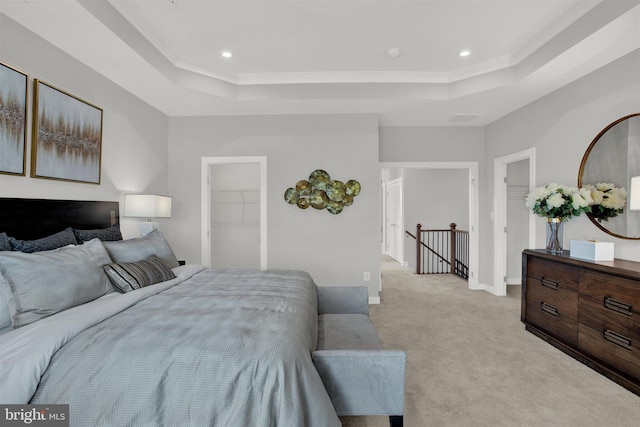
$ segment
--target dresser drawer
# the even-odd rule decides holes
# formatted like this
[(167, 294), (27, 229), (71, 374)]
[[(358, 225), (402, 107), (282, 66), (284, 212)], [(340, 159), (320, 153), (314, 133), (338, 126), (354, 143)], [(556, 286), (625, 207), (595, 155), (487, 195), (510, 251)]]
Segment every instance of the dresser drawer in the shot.
[(598, 359), (626, 376), (634, 377), (636, 379), (640, 379), (640, 353), (637, 340), (632, 340), (614, 331), (606, 329), (595, 329), (580, 323), (579, 328), (579, 349), (593, 357)]
[(578, 290), (579, 284), (582, 274), (582, 268), (544, 259), (533, 257), (527, 257), (527, 273), (528, 281), (542, 283), (550, 287), (557, 287), (567, 289)]
[(579, 301), (579, 326), (578, 347), (582, 350), (603, 361), (622, 372), (640, 379), (640, 324), (626, 315), (609, 309), (602, 302), (590, 297), (580, 296)]
[(526, 310), (525, 321), (539, 328), (571, 345), (576, 346), (578, 337), (577, 323), (578, 315), (578, 297), (577, 293), (563, 288), (551, 289), (527, 278), (527, 285)]
[(612, 337), (616, 334), (626, 338), (640, 347), (640, 323), (623, 314), (611, 310), (606, 307), (600, 302), (591, 298), (580, 296), (579, 301), (579, 317), (578, 322), (593, 329), (601, 331), (609, 330), (614, 333)]
[(608, 275), (593, 271), (587, 271), (583, 276), (580, 286), (580, 294), (594, 299), (609, 311), (629, 318), (640, 323), (640, 283), (635, 281), (614, 276)]

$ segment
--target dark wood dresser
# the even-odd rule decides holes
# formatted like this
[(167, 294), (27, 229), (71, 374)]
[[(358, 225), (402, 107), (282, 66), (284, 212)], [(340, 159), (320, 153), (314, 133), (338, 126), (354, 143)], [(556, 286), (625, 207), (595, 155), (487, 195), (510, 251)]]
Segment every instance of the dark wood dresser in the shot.
[(617, 259), (611, 262), (593, 262), (569, 257), (568, 250), (560, 255), (547, 254), (545, 250), (524, 250), (523, 255), (523, 270), (521, 320), (529, 331), (636, 394), (640, 396), (640, 263)]

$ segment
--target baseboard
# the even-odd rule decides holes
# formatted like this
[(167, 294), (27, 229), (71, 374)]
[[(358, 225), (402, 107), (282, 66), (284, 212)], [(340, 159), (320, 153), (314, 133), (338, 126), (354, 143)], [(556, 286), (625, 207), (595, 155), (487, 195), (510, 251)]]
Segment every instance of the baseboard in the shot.
[(496, 288), (493, 286), (489, 286), (485, 284), (477, 284), (476, 286), (472, 287), (469, 288), (472, 290), (480, 290), (485, 291), (495, 296), (505, 296), (505, 294), (501, 294), (496, 292)]
[(469, 288), (471, 290), (487, 290), (485, 284), (478, 283), (474, 285), (471, 285), (470, 283)]
[(369, 297), (368, 303), (371, 305), (372, 304), (380, 304), (380, 298), (379, 296), (377, 297)]
[(507, 285), (521, 285), (522, 281), (522, 277), (514, 277), (510, 278), (506, 278), (508, 279), (506, 281)]

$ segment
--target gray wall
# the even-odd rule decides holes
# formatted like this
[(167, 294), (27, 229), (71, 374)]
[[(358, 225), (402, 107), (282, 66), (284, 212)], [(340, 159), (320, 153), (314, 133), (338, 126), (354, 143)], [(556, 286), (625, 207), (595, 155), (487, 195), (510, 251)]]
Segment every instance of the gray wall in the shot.
[[(101, 186), (0, 175), (0, 196), (121, 200), (126, 192), (150, 192), (174, 195), (174, 217), (160, 224), (180, 257), (196, 263), (200, 261), (200, 158), (204, 156), (266, 155), (268, 159), (269, 204), (268, 217), (269, 266), (308, 269), (320, 284), (361, 284), (363, 271), (371, 271), (370, 295), (377, 295), (380, 243), (379, 162), (480, 162), (480, 241), (479, 282), (493, 287), (493, 224), (491, 217), (493, 206), (493, 159), (535, 146), (537, 185), (555, 182), (575, 185), (580, 162), (586, 148), (599, 131), (617, 118), (640, 110), (640, 52), (635, 52), (485, 127), (378, 127), (376, 115), (282, 116), (174, 118), (170, 119), (6, 17), (0, 14), (0, 57), (2, 61), (46, 82), (103, 108), (104, 114)], [(281, 201), (284, 190), (316, 168), (324, 168), (337, 178), (361, 180), (363, 190), (356, 203), (336, 217), (324, 212), (302, 211)], [(599, 231), (584, 216), (572, 220), (565, 226), (565, 239), (591, 237), (615, 242), (616, 257), (640, 261), (637, 242), (613, 238)], [(544, 219), (536, 219), (537, 248), (544, 244)], [(124, 219), (125, 236), (137, 233), (136, 222)]]
[[(536, 147), (536, 187), (554, 182), (575, 186), (582, 157), (589, 144), (602, 129), (620, 117), (640, 111), (640, 51), (636, 51), (536, 101), (485, 127), (486, 164), (490, 165), (494, 158)], [(640, 261), (639, 242), (615, 238), (597, 229), (585, 215), (571, 220), (564, 226), (564, 242), (567, 247), (571, 239), (594, 238), (615, 243), (615, 257)], [(481, 227), (486, 237), (493, 234), (493, 223), (489, 214), (490, 206), (481, 211)], [(544, 247), (545, 231), (545, 218), (536, 217), (536, 248)], [(487, 167), (484, 182), (486, 200), (493, 200), (493, 167)], [(488, 239), (482, 250), (490, 256), (484, 262), (485, 267), (492, 265), (493, 241)], [(492, 277), (487, 283), (492, 284)]]
[(484, 159), (484, 151), (483, 128), (475, 126), (460, 126), (456, 127), (434, 126), (381, 126), (379, 130), (380, 134), (380, 162), (449, 162), (480, 161)]
[[(142, 192), (166, 194), (168, 185), (167, 135), (168, 131), (168, 121), (167, 117), (132, 95), (0, 13), (0, 59), (5, 63), (24, 72), (29, 75), (27, 144), (27, 177), (0, 175), (0, 197), (106, 200), (120, 201), (122, 214), (124, 194)], [(34, 77), (95, 105), (103, 109), (102, 161), (101, 184), (99, 185), (30, 178), (29, 173), (33, 84)], [(127, 238), (139, 235), (137, 220), (122, 219), (123, 232)]]
[[(174, 249), (189, 262), (200, 262), (201, 214), (200, 206), (201, 176), (201, 158), (224, 156), (267, 156), (267, 198), (268, 268), (291, 268), (309, 271), (319, 285), (368, 285), (370, 297), (377, 297), (380, 273), (380, 173), (378, 161), (378, 121), (375, 115), (307, 115), (302, 116), (252, 116), (171, 118), (169, 124), (169, 189), (174, 198), (174, 217), (171, 224), (171, 233), (181, 236)], [(343, 180), (356, 179), (362, 184), (362, 190), (353, 204), (337, 215), (311, 208), (302, 210), (285, 202), (283, 197), (285, 190), (308, 176), (314, 169), (324, 169), (335, 179)], [(363, 282), (364, 271), (370, 272), (371, 281)]]
[[(449, 223), (455, 223), (458, 230), (469, 230), (468, 170), (458, 169), (444, 170), (440, 169), (406, 169), (404, 175), (404, 208), (405, 228), (415, 235), (416, 225), (420, 223), (423, 229), (450, 229)], [(416, 254), (415, 240), (411, 238), (404, 238), (404, 249), (405, 259), (412, 270), (415, 270)]]
[[(383, 126), (379, 128), (380, 136), (380, 161), (405, 163), (412, 162), (479, 162), (479, 176), (476, 183), (479, 187), (479, 208), (481, 217), (492, 206), (492, 202), (487, 200), (485, 194), (485, 185), (483, 181), (485, 165), (484, 145), (484, 131), (482, 127), (470, 126), (445, 127), (441, 126), (411, 126), (407, 127), (389, 126)], [(481, 287), (490, 277), (486, 275), (491, 266), (492, 259), (487, 260), (490, 254), (485, 254), (485, 248), (488, 239), (492, 239), (492, 234), (488, 234), (481, 226), (478, 231), (480, 253), (478, 263), (478, 282)], [(405, 260), (409, 260), (413, 252), (405, 253)], [(405, 223), (405, 227), (415, 227), (415, 224)], [(405, 201), (412, 195), (404, 194)]]

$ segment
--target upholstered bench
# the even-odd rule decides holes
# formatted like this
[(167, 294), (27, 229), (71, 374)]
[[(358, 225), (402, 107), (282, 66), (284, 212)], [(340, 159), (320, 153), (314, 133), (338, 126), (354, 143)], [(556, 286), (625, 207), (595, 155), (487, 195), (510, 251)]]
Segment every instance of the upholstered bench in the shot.
[(338, 415), (352, 416), (373, 415), (388, 415), (391, 427), (399, 427), (403, 425), (404, 391), (406, 352), (399, 350), (385, 350), (368, 315), (368, 293), (366, 287), (318, 287), (318, 319), (319, 325), (317, 350), (312, 353), (312, 358)]

